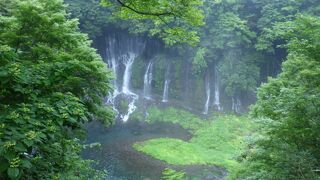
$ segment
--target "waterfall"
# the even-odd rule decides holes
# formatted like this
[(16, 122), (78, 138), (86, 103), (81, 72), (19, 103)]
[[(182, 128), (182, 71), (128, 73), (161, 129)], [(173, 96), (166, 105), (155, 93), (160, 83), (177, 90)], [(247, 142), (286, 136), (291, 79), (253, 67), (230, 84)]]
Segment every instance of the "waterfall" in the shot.
[(235, 101), (234, 97), (232, 97), (232, 111), (235, 111), (236, 108)]
[[(206, 82), (205, 86), (206, 92), (206, 102), (204, 108), (203, 114), (206, 114), (204, 115), (208, 114), (210, 100), (210, 96), (211, 92), (210, 85), (209, 75), (207, 75), (206, 78)], [(208, 72), (207, 74), (209, 74)]]
[[(219, 61), (212, 61), (208, 62), (208, 68), (201, 73), (201, 75), (193, 73), (193, 59), (189, 57), (191, 53), (177, 54), (155, 39), (150, 39), (146, 36), (141, 37), (131, 35), (124, 31), (119, 31), (111, 30), (105, 32), (106, 36), (96, 42), (96, 46), (103, 57), (113, 75), (114, 79), (110, 82), (113, 88), (105, 99), (106, 104), (117, 113), (117, 120), (130, 121), (130, 116), (141, 110), (136, 108), (144, 108), (151, 105), (158, 105), (162, 107), (170, 105), (193, 110), (200, 114), (209, 114), (213, 111), (222, 111), (226, 108), (230, 111), (237, 113), (245, 111), (247, 105), (251, 99), (244, 99), (239, 91), (228, 97), (228, 94), (223, 87), (222, 75), (219, 68)], [(197, 86), (201, 83), (201, 87)]]
[(130, 116), (136, 109), (137, 108), (135, 104), (136, 100), (140, 97), (139, 96), (135, 94), (130, 94), (132, 95), (131, 97), (132, 99), (128, 105), (128, 109), (127, 114), (126, 113), (123, 117), (122, 115), (121, 118), (123, 122), (127, 122)]
[(220, 94), (219, 83), (218, 72), (216, 68), (215, 70), (215, 83), (214, 87), (215, 85), (214, 98), (214, 106), (218, 109), (216, 110), (221, 111), (220, 100)]
[(106, 56), (108, 67), (113, 70), (112, 71), (114, 75), (114, 80), (112, 80), (112, 83), (114, 90), (113, 92), (109, 92), (106, 103), (108, 106), (108, 104), (112, 106), (112, 109), (116, 112), (116, 116), (118, 116), (119, 112), (115, 106), (115, 99), (120, 93), (119, 94), (119, 89), (117, 83), (117, 71), (118, 65), (116, 61), (116, 56), (114, 48), (115, 46), (116, 41), (115, 38), (107, 38), (105, 39), (106, 43)]
[[(112, 69), (115, 78), (112, 82), (115, 91), (109, 93), (109, 95), (107, 98), (107, 104), (112, 105), (113, 109), (117, 113), (117, 117), (121, 118), (123, 122), (126, 122), (130, 116), (136, 109), (135, 103), (139, 96), (131, 91), (130, 88), (132, 68), (134, 61), (143, 51), (145, 47), (145, 43), (139, 38), (135, 38), (129, 37), (120, 33), (118, 34), (109, 34), (106, 39), (106, 55), (105, 57), (109, 68)], [(119, 102), (118, 98), (124, 99), (128, 104), (128, 111), (124, 114), (119, 112), (118, 108), (115, 101)], [(122, 90), (118, 84), (119, 80), (123, 74)], [(122, 64), (125, 70), (122, 72)], [(118, 95), (123, 94), (122, 97)]]
[(114, 76), (114, 81), (113, 79), (112, 83), (114, 87), (114, 90), (117, 92), (119, 92), (119, 89), (116, 81), (117, 79), (117, 73), (118, 65), (116, 59), (117, 59), (116, 50), (115, 52), (116, 41), (115, 37), (110, 37), (105, 39), (106, 43), (106, 55), (107, 63), (109, 68), (112, 69)]
[(115, 93), (116, 91), (118, 95), (119, 92), (119, 88), (116, 82), (117, 78), (117, 70), (118, 66), (117, 68), (118, 64), (116, 63), (116, 59), (115, 58), (111, 58), (111, 66), (113, 70), (113, 72), (115, 77), (113, 78), (115, 78), (113, 82), (114, 87), (115, 89)]
[(169, 85), (170, 81), (171, 80), (166, 79), (164, 85), (163, 97), (162, 102), (168, 102)]
[(241, 102), (239, 98), (237, 96), (236, 98), (232, 97), (232, 111), (237, 112), (235, 113), (240, 113), (241, 112), (240, 107), (241, 109)]
[(115, 75), (113, 82), (112, 80), (112, 84), (114, 88), (114, 89), (113, 93), (109, 92), (109, 95), (107, 100), (107, 104), (111, 104), (112, 105), (114, 110), (115, 110), (117, 114), (118, 112), (116, 108), (115, 109), (115, 105), (114, 101), (116, 97), (120, 94), (118, 85), (117, 84), (117, 72), (118, 64), (117, 64), (115, 59), (113, 56), (109, 62), (108, 60), (109, 69), (110, 67), (113, 71), (114, 77)]
[(139, 97), (138, 95), (132, 92), (131, 93), (130, 87), (131, 73), (132, 75), (131, 69), (132, 71), (132, 66), (136, 57), (139, 56), (135, 53), (131, 52), (128, 53), (123, 57), (124, 59), (123, 63), (125, 67), (124, 75), (123, 76), (123, 80), (122, 93), (126, 95), (127, 96), (126, 98), (129, 103), (128, 105), (128, 109), (127, 114), (126, 113), (123, 117), (122, 115), (121, 118), (123, 122), (127, 122), (130, 116), (136, 109), (135, 103), (136, 101)]
[(237, 98), (236, 101), (236, 109), (235, 109), (237, 113), (240, 113), (241, 111), (241, 102), (239, 98)]
[(162, 102), (168, 102), (169, 94), (170, 77), (170, 65), (168, 65), (167, 68), (165, 76), (165, 80), (164, 85), (163, 95)]
[(144, 76), (144, 89), (143, 94), (146, 99), (151, 99), (151, 86), (153, 74), (152, 75), (153, 67), (153, 61), (151, 60), (148, 65)]
[(219, 112), (220, 110), (221, 112), (220, 99), (220, 95), (219, 86), (217, 82), (215, 85), (215, 93), (214, 91), (215, 97), (214, 104)]
[(137, 56), (135, 53), (131, 52), (128, 53), (128, 54), (124, 56), (124, 63), (125, 69), (123, 77), (123, 81), (122, 92), (128, 95), (133, 93), (130, 90), (131, 71), (134, 61)]

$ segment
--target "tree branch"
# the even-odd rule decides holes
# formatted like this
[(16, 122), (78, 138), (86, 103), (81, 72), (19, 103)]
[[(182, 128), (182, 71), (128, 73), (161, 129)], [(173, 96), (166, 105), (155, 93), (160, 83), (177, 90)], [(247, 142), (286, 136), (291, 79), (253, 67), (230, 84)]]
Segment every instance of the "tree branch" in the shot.
[(158, 17), (168, 15), (174, 15), (174, 13), (170, 12), (164, 12), (156, 13), (150, 12), (146, 12), (135, 9), (134, 8), (130, 6), (125, 4), (125, 3), (120, 0), (117, 0), (117, 1), (121, 6), (133, 11), (133, 12), (143, 15), (158, 16)]

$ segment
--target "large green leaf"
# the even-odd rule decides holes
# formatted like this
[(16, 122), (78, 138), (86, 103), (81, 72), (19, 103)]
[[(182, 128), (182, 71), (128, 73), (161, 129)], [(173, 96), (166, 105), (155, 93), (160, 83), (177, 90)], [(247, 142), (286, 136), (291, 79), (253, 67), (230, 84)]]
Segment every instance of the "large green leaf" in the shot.
[(17, 179), (18, 175), (19, 177), (20, 170), (17, 168), (9, 168), (7, 172), (9, 177), (12, 179)]
[(3, 172), (8, 169), (9, 165), (8, 161), (4, 159), (0, 159), (0, 172)]

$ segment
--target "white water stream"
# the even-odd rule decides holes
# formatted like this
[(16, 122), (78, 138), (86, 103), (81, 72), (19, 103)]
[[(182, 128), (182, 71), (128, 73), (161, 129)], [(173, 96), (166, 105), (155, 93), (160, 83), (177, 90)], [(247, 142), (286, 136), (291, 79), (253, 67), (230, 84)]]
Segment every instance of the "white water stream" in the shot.
[(148, 65), (144, 76), (144, 89), (143, 94), (146, 99), (151, 99), (151, 85), (153, 76), (152, 72), (153, 74), (153, 61), (151, 60)]
[(214, 91), (215, 89), (214, 94), (214, 105), (218, 111), (221, 111), (222, 109), (220, 103), (220, 90), (219, 83), (218, 72), (216, 68), (215, 70), (215, 78)]
[(203, 112), (203, 114), (207, 115), (208, 114), (210, 99), (211, 91), (210, 86), (210, 82), (209, 75), (207, 75), (206, 78), (205, 82), (206, 82), (205, 86), (206, 92), (206, 100)]
[[(146, 45), (140, 40), (136, 38), (116, 38), (116, 35), (106, 38), (106, 59), (108, 63), (109, 68), (111, 68), (114, 74), (113, 85), (114, 89), (113, 93), (109, 93), (106, 103), (111, 105), (117, 114), (117, 116), (121, 118), (123, 122), (127, 121), (132, 113), (136, 110), (135, 102), (139, 97), (138, 95), (131, 91), (130, 87), (132, 70), (132, 66), (135, 60), (142, 52)], [(117, 109), (115, 104), (116, 99), (120, 94), (124, 94), (121, 97), (125, 98), (128, 103), (128, 111), (124, 114), (120, 114), (119, 110)], [(119, 77), (123, 73), (121, 72), (120, 63), (122, 63), (124, 67), (123, 76), (122, 87), (121, 92), (118, 83)]]
[(169, 100), (169, 93), (170, 77), (170, 67), (171, 69), (170, 63), (167, 67), (166, 73), (165, 75), (165, 79), (164, 86), (163, 95), (162, 102), (168, 102)]

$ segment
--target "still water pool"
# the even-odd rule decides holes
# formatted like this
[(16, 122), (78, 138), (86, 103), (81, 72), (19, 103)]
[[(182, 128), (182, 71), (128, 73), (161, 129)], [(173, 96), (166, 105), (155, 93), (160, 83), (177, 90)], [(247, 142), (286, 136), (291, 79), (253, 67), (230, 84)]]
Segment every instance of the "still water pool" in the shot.
[(153, 158), (137, 151), (133, 149), (132, 145), (136, 142), (144, 141), (150, 139), (164, 137), (176, 138), (188, 141), (192, 137), (189, 132), (178, 125), (160, 122), (153, 124), (148, 124), (144, 122), (130, 121), (126, 123), (120, 122), (113, 126), (106, 129), (100, 122), (92, 122), (87, 125), (88, 135), (86, 143), (100, 142), (101, 148), (84, 149), (83, 156), (84, 158), (98, 161), (100, 163), (95, 168), (108, 170), (108, 179), (113, 180), (156, 180), (161, 179), (162, 171), (166, 168), (185, 171), (189, 179), (200, 179), (209, 180), (222, 179), (226, 176), (226, 172), (224, 169), (213, 166), (199, 166), (195, 165), (189, 166), (180, 166), (170, 165), (162, 161)]

